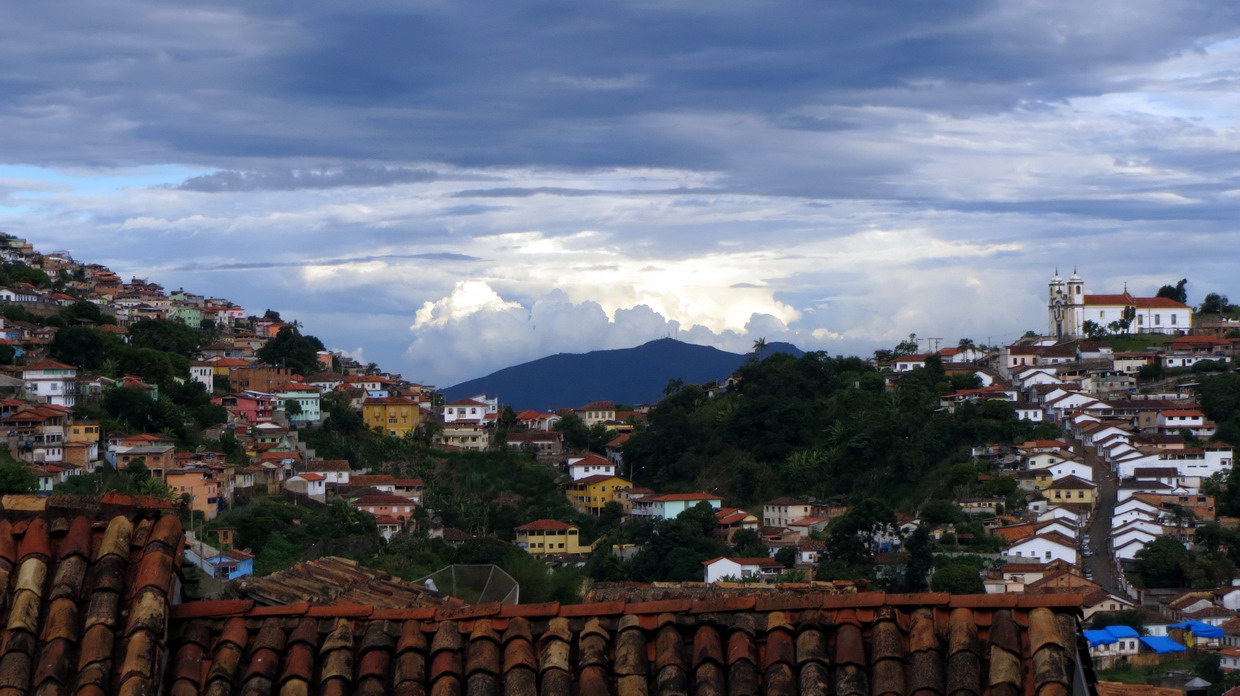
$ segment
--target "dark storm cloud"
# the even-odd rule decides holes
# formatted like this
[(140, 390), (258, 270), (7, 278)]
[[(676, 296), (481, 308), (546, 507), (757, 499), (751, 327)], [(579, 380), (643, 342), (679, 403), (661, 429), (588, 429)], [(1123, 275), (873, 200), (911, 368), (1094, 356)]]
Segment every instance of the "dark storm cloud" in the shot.
[[(606, 5), (552, 2), (535, 5), (432, 3), (404, 6), (311, 2), (292, 5), (221, 3), (208, 9), (119, 0), (107, 3), (71, 2), (53, 11), (39, 4), (12, 3), (0, 9), (0, 64), (23, 66), (0, 94), (0, 146), (26, 161), (59, 162), (65, 129), (74, 129), (78, 154), (99, 165), (167, 161), (210, 163), (289, 157), (448, 162), (463, 165), (639, 166), (736, 168), (726, 154), (736, 141), (700, 142), (668, 131), (660, 115), (757, 112), (788, 129), (827, 132), (865, 128), (855, 121), (797, 113), (805, 105), (899, 105), (962, 114), (1106, 91), (1106, 68), (1195, 50), (1204, 36), (1235, 29), (1240, 8), (1222, 2), (1176, 3), (1174, 13), (1155, 3), (1125, 7), (1118, 22), (1102, 8), (1053, 3), (999, 4), (987, 1), (852, 3), (633, 3)], [(221, 174), (185, 183), (196, 191), (335, 186), (334, 177)], [(847, 187), (846, 196), (867, 188), (864, 183)]]

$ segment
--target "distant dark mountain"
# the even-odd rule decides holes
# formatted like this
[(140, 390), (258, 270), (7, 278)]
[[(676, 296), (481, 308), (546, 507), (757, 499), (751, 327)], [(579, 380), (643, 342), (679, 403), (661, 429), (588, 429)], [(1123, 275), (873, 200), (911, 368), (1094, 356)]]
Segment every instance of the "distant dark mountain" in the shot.
[[(606, 400), (626, 404), (654, 403), (660, 399), (669, 380), (677, 378), (693, 384), (725, 379), (748, 357), (710, 347), (690, 344), (668, 338), (652, 341), (634, 348), (598, 351), (581, 354), (558, 354), (500, 370), (487, 376), (461, 383), (441, 391), (449, 401), (482, 393), (499, 397), (501, 401), (517, 410), (533, 409), (544, 411), (555, 408), (578, 407), (595, 400)], [(779, 352), (800, 356), (804, 353), (789, 343), (769, 343), (762, 352), (764, 356)]]

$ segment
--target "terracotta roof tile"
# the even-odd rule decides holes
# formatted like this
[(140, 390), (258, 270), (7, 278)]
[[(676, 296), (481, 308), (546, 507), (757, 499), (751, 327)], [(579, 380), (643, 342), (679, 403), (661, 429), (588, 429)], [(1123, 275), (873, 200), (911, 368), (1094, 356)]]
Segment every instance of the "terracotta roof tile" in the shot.
[[(1077, 630), (1079, 609), (1055, 595), (1009, 596), (999, 600), (978, 596), (857, 594), (842, 598), (807, 591), (791, 601), (765, 601), (751, 595), (625, 603), (621, 601), (580, 605), (484, 606), (451, 611), (433, 609), (349, 611), (330, 617), (257, 616), (258, 608), (241, 615), (172, 619), (175, 660), (163, 683), (177, 696), (205, 693), (257, 693), (264, 689), (288, 694), (339, 693), (419, 695), (577, 693), (583, 696), (648, 696), (656, 691), (721, 695), (732, 692), (780, 694), (827, 693), (862, 696), (1040, 695), (1068, 690), (1073, 660), (1082, 659), (1070, 634)], [(206, 671), (205, 680), (186, 663), (201, 649)]]

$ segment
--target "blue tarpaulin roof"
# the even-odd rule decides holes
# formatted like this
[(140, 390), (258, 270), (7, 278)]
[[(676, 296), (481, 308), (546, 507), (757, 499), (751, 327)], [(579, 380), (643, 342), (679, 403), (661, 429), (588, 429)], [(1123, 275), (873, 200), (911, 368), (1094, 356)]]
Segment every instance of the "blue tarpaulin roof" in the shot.
[(1220, 638), (1224, 637), (1225, 633), (1221, 628), (1207, 624), (1203, 622), (1194, 620), (1191, 620), (1183, 622), (1169, 625), (1168, 629), (1185, 629), (1190, 631), (1197, 636), (1207, 638)]
[(1118, 639), (1103, 628), (1098, 630), (1085, 630), (1083, 633), (1091, 647), (1115, 643)]
[(1136, 630), (1129, 626), (1123, 625), (1114, 625), (1095, 630), (1087, 630), (1083, 632), (1088, 641), (1091, 646), (1112, 644), (1123, 638), (1135, 638), (1140, 636)]
[(1160, 654), (1174, 652), (1185, 651), (1187, 648), (1168, 637), (1154, 636), (1156, 637), (1141, 637), (1140, 640), (1145, 646)]

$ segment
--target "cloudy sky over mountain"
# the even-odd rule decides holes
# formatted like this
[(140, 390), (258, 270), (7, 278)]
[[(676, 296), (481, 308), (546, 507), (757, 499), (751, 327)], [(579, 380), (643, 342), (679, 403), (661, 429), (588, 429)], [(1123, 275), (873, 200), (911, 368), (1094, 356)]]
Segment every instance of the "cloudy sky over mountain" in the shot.
[(425, 2), (177, 2), (68, 0), (0, 5), (0, 229), (113, 269), (293, 316), (327, 343), (415, 379), (446, 385), (547, 354), (629, 346), (667, 335), (742, 352), (759, 336), (835, 353), (869, 352), (909, 334), (994, 343), (1045, 325), (1044, 286), (1054, 268), (1078, 265), (1091, 290), (1143, 292), (1188, 276), (1191, 302), (1214, 290), (1240, 296), (1235, 270), (1240, 244), (1240, 4), (1202, 1), (992, 2)]

